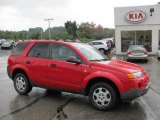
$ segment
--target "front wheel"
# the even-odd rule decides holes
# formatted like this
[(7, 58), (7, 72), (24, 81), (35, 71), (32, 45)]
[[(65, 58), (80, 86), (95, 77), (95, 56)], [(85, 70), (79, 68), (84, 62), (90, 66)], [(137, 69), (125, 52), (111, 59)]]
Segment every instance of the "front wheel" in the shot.
[(97, 83), (92, 86), (89, 93), (89, 99), (93, 107), (99, 110), (105, 111), (108, 110), (112, 109), (115, 105), (117, 101), (117, 95), (115, 91), (112, 86), (106, 83), (99, 82), (101, 83)]
[(32, 89), (32, 87), (27, 78), (24, 74), (20, 73), (19, 73), (15, 75), (14, 80), (14, 86), (16, 91), (21, 95), (25, 95), (31, 91)]
[(100, 48), (99, 51), (104, 54), (105, 54), (105, 50), (102, 48)]

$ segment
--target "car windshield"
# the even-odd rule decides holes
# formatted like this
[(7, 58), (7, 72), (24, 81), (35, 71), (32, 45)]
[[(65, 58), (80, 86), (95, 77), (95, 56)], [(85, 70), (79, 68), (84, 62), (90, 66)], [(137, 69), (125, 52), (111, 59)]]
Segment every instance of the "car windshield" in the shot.
[(132, 46), (129, 48), (133, 51), (144, 51), (146, 49), (142, 46)]
[(109, 59), (105, 56), (106, 55), (101, 54), (98, 50), (91, 46), (86, 44), (82, 44), (78, 43), (80, 44), (76, 43), (71, 44), (78, 49), (84, 56), (86, 56), (87, 59), (91, 61), (105, 61)]

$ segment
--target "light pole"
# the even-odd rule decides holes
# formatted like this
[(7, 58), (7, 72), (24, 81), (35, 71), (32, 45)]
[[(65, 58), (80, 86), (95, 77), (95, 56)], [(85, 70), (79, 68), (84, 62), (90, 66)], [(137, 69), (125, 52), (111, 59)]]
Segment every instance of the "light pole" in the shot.
[(52, 19), (45, 19), (45, 21), (48, 21), (49, 27), (49, 41), (50, 39), (50, 21), (55, 19), (50, 18)]
[(41, 41), (43, 38), (43, 30), (41, 30)]

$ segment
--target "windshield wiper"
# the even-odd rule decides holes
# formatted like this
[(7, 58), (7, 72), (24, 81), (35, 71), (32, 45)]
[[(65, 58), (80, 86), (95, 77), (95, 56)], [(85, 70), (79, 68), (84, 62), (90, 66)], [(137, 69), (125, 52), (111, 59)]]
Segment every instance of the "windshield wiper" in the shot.
[(106, 61), (110, 59), (96, 59), (94, 60), (89, 60), (92, 61)]
[(97, 59), (96, 59), (94, 60), (89, 60), (92, 61), (102, 61)]
[(100, 61), (105, 61), (110, 60), (106, 58), (104, 59), (100, 59)]

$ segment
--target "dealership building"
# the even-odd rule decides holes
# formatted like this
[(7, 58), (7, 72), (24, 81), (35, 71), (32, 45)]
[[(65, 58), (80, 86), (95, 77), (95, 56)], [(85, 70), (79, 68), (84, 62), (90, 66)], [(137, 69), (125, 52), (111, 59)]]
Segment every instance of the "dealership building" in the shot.
[(126, 53), (130, 45), (144, 45), (147, 51), (151, 54), (156, 54), (157, 50), (160, 49), (160, 4), (155, 4), (157, 5), (140, 6), (128, 7), (118, 7), (114, 8), (115, 22), (115, 30), (116, 50), (116, 54), (121, 54)]

